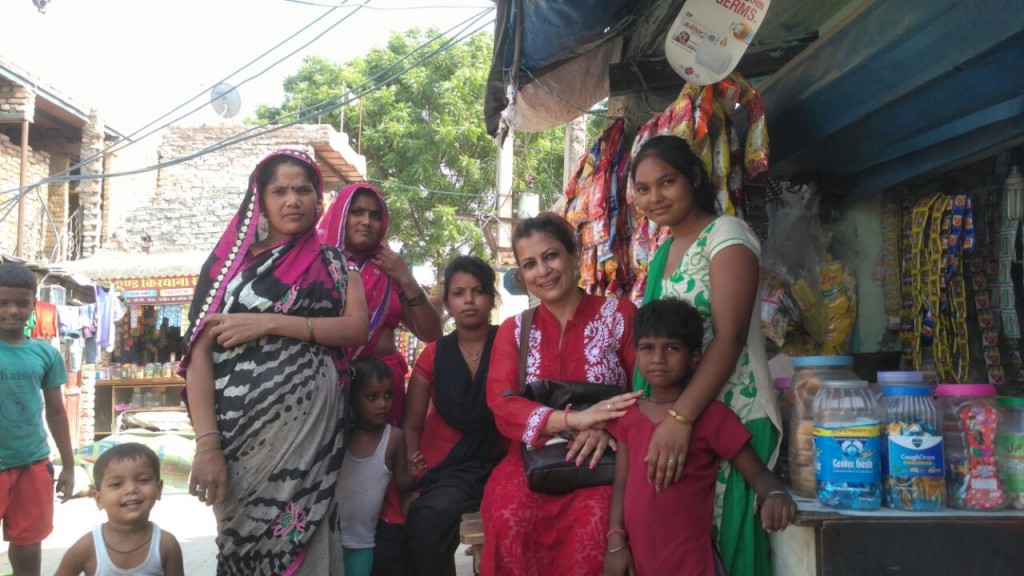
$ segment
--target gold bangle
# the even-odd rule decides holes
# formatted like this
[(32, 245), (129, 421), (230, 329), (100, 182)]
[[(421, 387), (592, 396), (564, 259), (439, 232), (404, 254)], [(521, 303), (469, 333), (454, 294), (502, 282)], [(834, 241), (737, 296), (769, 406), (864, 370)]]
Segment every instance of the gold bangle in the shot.
[(694, 421), (680, 414), (673, 409), (670, 408), (668, 411), (668, 415), (670, 416), (678, 422), (684, 425), (692, 425)]
[(312, 343), (316, 343), (315, 336), (313, 328), (312, 321), (310, 317), (305, 318), (306, 325), (309, 335), (309, 341)]
[(220, 451), (222, 449), (220, 445), (218, 444), (219, 445), (205, 447), (197, 450), (193, 453), (197, 455), (203, 452), (209, 451), (216, 450)]

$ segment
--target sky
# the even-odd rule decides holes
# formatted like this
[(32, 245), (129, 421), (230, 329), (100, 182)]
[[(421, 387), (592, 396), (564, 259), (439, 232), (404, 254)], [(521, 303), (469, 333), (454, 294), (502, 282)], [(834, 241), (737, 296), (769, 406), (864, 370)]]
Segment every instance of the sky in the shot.
[[(99, 108), (108, 127), (129, 135), (200, 93), (206, 95), (215, 84), (225, 79), (238, 88), (243, 108), (235, 120), (252, 115), (258, 104), (279, 105), (283, 99), (282, 80), (297, 70), (304, 55), (317, 55), (341, 63), (386, 43), (389, 33), (414, 27), (446, 29), (494, 5), (488, 0), (339, 0), (51, 0), (41, 15), (31, 0), (1, 0), (0, 58), (13, 63), (84, 109)], [(245, 70), (235, 72), (328, 11), (334, 4), (346, 4)], [(197, 100), (176, 115), (202, 105), (202, 110), (179, 122), (189, 124), (222, 121), (208, 106)], [(251, 81), (242, 82), (326, 30), (322, 37)], [(351, 17), (326, 31), (346, 14)]]

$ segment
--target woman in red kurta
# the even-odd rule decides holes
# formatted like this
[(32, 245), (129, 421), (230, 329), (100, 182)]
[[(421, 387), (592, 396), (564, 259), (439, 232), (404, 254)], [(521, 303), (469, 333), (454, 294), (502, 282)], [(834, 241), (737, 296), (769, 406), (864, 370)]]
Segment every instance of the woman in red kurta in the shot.
[[(636, 401), (637, 393), (624, 393), (584, 411), (564, 412), (508, 393), (518, 393), (519, 334), (521, 315), (504, 321), (493, 344), (486, 396), (500, 433), (512, 442), (508, 454), (492, 473), (485, 489), (481, 510), (487, 542), (481, 566), (481, 575), (578, 576), (602, 574), (606, 546), (610, 486), (587, 487), (565, 495), (550, 495), (529, 491), (518, 442), (538, 447), (555, 434), (569, 429), (581, 431), (569, 452), (581, 466), (597, 461), (612, 439), (601, 429), (608, 420), (620, 417)], [(513, 248), (528, 290), (541, 300), (528, 339), (526, 382), (545, 378), (603, 383), (629, 391), (634, 362), (631, 322), (636, 309), (629, 301), (585, 295), (578, 287), (574, 272), (578, 269), (573, 231), (569, 224), (554, 214), (546, 213), (519, 223), (513, 238)]]

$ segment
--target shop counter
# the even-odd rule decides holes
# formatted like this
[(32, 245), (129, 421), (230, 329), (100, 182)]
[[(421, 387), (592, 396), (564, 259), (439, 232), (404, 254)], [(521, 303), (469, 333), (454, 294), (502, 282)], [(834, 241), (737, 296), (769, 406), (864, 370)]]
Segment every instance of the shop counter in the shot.
[(185, 385), (184, 379), (175, 376), (168, 378), (119, 379), (97, 380), (95, 384), (95, 434), (97, 439), (107, 436), (117, 431), (118, 417), (125, 413), (135, 413), (146, 410), (159, 411), (178, 411), (183, 413), (185, 409), (181, 404), (181, 393)]
[(799, 509), (795, 522), (784, 531), (771, 535), (775, 574), (786, 576), (853, 576), (898, 574), (902, 576), (953, 574), (975, 575), (1024, 574), (1024, 511), (1011, 509), (987, 512), (947, 509), (937, 512), (906, 512), (884, 508), (869, 512), (833, 510), (822, 506), (814, 499), (794, 497)]

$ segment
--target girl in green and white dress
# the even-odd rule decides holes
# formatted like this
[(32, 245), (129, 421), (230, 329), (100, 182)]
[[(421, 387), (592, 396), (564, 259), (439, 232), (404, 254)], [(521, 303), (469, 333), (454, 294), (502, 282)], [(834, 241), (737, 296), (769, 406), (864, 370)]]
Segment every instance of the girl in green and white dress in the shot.
[[(704, 322), (705, 335), (702, 360), (670, 414), (655, 430), (648, 452), (648, 477), (658, 490), (681, 477), (693, 422), (698, 419), (711, 401), (717, 398), (734, 410), (752, 434), (751, 443), (767, 465), (775, 461), (781, 430), (778, 409), (771, 387), (757, 301), (760, 246), (756, 237), (742, 219), (717, 215), (714, 187), (700, 161), (684, 139), (673, 136), (657, 136), (643, 145), (634, 158), (631, 176), (638, 206), (651, 221), (670, 230), (672, 236), (657, 251), (649, 266), (644, 303), (665, 297), (682, 298), (696, 307)], [(740, 474), (734, 474), (729, 462), (722, 462), (716, 487), (714, 534), (728, 574), (755, 576), (771, 575), (769, 541), (755, 515), (756, 495)], [(648, 392), (646, 382), (637, 374), (634, 379), (636, 389)]]

